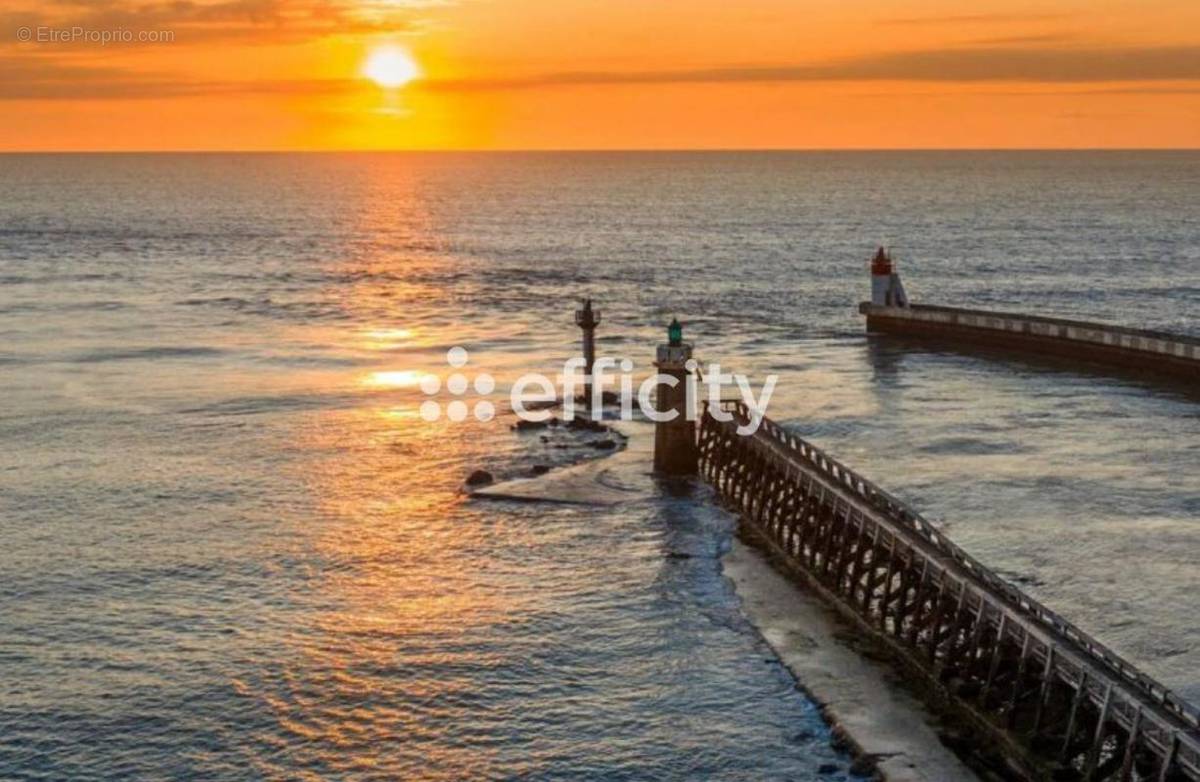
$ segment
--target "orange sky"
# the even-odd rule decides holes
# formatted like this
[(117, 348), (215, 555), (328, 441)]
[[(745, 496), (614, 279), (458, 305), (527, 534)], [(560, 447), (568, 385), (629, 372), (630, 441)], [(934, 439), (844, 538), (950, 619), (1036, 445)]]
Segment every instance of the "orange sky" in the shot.
[[(1195, 0), (976, 0), (447, 0), (6, 0), (0, 13), (0, 150), (567, 148), (1200, 147), (1200, 3)], [(392, 43), (408, 49), (424, 73), (401, 89), (384, 90), (361, 75), (363, 61), (374, 48)], [(77, 27), (92, 34), (127, 30), (133, 42), (49, 41), (48, 35)], [(137, 37), (164, 31), (174, 36), (171, 42), (139, 42)]]

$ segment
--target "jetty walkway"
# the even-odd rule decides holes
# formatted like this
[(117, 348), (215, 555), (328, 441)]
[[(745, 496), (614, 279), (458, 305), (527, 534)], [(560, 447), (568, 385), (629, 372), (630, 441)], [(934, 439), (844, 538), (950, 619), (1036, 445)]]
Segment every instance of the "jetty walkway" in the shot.
[(766, 418), (753, 436), (739, 436), (735, 429), (750, 419), (745, 403), (730, 401), (719, 405), (733, 420), (721, 421), (706, 407), (697, 436), (700, 473), (783, 565), (855, 625), (882, 644), (923, 681), (934, 698), (998, 747), (1019, 773), (1034, 779), (1200, 781), (1200, 711), (1078, 628), (998, 576), (954, 544), (911, 508), (809, 443)]

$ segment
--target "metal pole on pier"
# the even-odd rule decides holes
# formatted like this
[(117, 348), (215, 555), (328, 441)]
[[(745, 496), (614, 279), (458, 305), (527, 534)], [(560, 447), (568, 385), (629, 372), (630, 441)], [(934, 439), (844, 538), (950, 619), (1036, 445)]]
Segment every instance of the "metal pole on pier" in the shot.
[(595, 356), (595, 330), (601, 319), (599, 310), (593, 310), (592, 302), (590, 298), (584, 300), (583, 307), (575, 311), (575, 323), (584, 331), (582, 340), (585, 365), (585, 403), (589, 412), (592, 412), (592, 379)]

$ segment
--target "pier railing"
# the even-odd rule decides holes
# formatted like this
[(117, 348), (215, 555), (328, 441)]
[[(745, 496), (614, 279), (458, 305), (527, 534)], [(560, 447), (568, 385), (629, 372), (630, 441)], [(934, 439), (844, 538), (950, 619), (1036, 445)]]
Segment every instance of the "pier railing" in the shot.
[(765, 418), (754, 436), (742, 437), (733, 430), (750, 416), (744, 403), (729, 401), (719, 407), (733, 419), (721, 422), (707, 409), (698, 435), (702, 473), (788, 566), (924, 674), (959, 708), (1015, 754), (1025, 768), (1054, 768), (1056, 774), (1094, 780), (1200, 780), (1200, 711), (1076, 626), (998, 576), (941, 534), (932, 524), (895, 497), (807, 441)]

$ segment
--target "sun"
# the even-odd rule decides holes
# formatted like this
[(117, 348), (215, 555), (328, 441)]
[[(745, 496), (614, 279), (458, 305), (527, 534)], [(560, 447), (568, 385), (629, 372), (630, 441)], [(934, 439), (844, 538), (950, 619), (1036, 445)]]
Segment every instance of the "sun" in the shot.
[(406, 85), (421, 75), (420, 68), (408, 51), (398, 46), (383, 46), (372, 51), (364, 63), (361, 73), (383, 88), (397, 88)]

